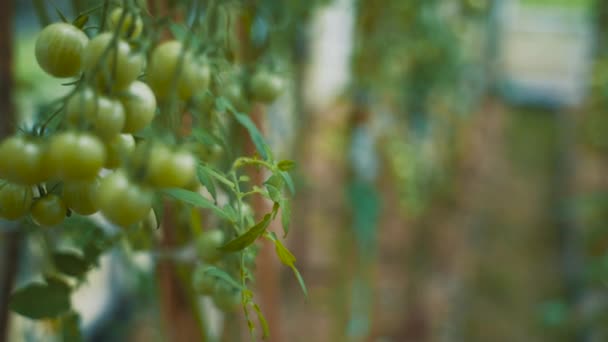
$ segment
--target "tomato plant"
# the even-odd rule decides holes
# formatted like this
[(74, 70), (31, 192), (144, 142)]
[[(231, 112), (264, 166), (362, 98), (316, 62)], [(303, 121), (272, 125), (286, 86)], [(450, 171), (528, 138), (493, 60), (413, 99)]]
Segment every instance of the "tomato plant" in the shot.
[[(56, 86), (68, 87), (66, 95), (42, 106), (43, 110), (31, 127), (22, 127), (24, 132), (8, 137), (0, 143), (0, 217), (21, 222), (24, 229), (35, 234), (43, 227), (54, 239), (44, 239), (44, 249), (56, 255), (39, 271), (45, 275), (46, 289), (52, 289), (57, 279), (66, 285), (61, 288), (69, 293), (81, 284), (68, 281), (70, 277), (84, 278), (104, 251), (122, 246), (116, 241), (124, 240), (131, 250), (148, 250), (151, 254), (173, 230), (179, 230), (179, 239), (165, 247), (178, 249), (192, 244), (196, 252), (185, 266), (187, 276), (182, 281), (199, 296), (210, 296), (218, 309), (228, 313), (242, 307), (253, 333), (250, 312), (253, 308), (263, 321), (262, 313), (254, 302), (251, 288), (257, 252), (256, 240), (269, 238), (277, 247), (278, 258), (293, 270), (303, 289), (304, 284), (282, 242), (267, 231), (269, 224), (284, 210), (282, 222), (287, 233), (289, 190), (294, 184), (285, 166), (292, 162), (276, 160), (262, 134), (246, 112), (252, 102), (272, 103), (285, 89), (285, 80), (262, 60), (235, 58), (236, 30), (226, 28), (225, 18), (251, 8), (243, 4), (236, 6), (220, 3), (202, 10), (202, 1), (175, 2), (167, 10), (192, 13), (185, 25), (171, 22), (172, 15), (151, 12), (144, 1), (104, 1), (76, 15), (71, 22), (58, 11), (63, 22), (50, 24), (39, 33), (35, 50), (36, 59), (41, 69), (55, 78), (74, 77), (73, 81)], [(73, 255), (57, 249), (75, 226), (96, 236), (96, 241), (81, 245)], [(53, 319), (72, 311), (69, 307), (55, 307), (43, 316), (15, 298), (10, 308), (28, 317)], [(88, 216), (99, 212), (109, 226), (120, 227), (118, 238), (109, 236)], [(248, 177), (249, 166), (266, 169), (273, 181), (264, 184)], [(230, 133), (244, 128), (257, 151), (245, 154), (242, 142)], [(274, 203), (271, 212), (255, 212), (249, 204), (255, 197), (266, 198)], [(209, 218), (209, 226), (203, 226), (195, 219), (203, 214)], [(166, 210), (173, 213), (173, 222), (162, 218)], [(16, 292), (16, 297), (32, 289), (27, 285)], [(41, 291), (39, 285), (32, 284), (35, 291)]]

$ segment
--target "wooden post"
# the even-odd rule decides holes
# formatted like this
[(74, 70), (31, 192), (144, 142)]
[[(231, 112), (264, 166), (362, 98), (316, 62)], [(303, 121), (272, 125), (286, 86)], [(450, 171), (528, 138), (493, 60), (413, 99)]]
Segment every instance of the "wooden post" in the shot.
[[(13, 79), (12, 72), (12, 28), (13, 2), (10, 0), (0, 1), (0, 139), (10, 134), (13, 129), (14, 115), (13, 111), (12, 94)], [(7, 229), (0, 238), (2, 245), (2, 256), (0, 272), (0, 341), (8, 341), (9, 321), (8, 301), (18, 269), (20, 248), (20, 234), (18, 230), (11, 230), (7, 223)]]

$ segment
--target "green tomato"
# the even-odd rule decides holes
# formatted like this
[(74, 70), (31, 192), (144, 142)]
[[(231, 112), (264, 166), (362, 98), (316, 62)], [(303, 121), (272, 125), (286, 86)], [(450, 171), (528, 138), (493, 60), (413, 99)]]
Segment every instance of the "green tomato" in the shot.
[(255, 73), (251, 79), (249, 84), (249, 88), (250, 93), (255, 100), (265, 103), (271, 103), (279, 96), (285, 87), (284, 79), (278, 75), (264, 70), (260, 70)]
[(35, 201), (31, 208), (31, 217), (35, 223), (41, 226), (54, 226), (60, 224), (64, 220), (67, 213), (67, 207), (60, 197), (54, 194), (48, 194), (43, 197)]
[(192, 154), (186, 151), (178, 151), (174, 152), (167, 146), (161, 144), (157, 144), (151, 147), (145, 173), (147, 182), (151, 185), (159, 188), (184, 187), (190, 184), (190, 183), (195, 176), (197, 163)]
[(124, 171), (118, 170), (102, 179), (97, 194), (97, 199), (99, 207), (102, 213), (109, 221), (122, 227), (127, 227), (145, 219), (151, 210), (153, 200), (152, 193), (148, 190), (132, 183)]
[(213, 295), (218, 279), (210, 273), (206, 267), (202, 265), (198, 265), (195, 269), (193, 273), (192, 279), (192, 283), (194, 290), (198, 293), (202, 295)]
[(126, 119), (123, 132), (128, 133), (136, 133), (150, 124), (154, 118), (157, 105), (154, 94), (148, 85), (139, 81), (134, 81), (129, 87), (125, 95), (121, 99), (123, 105), (125, 109)]
[(18, 135), (14, 135), (4, 140), (0, 145), (0, 177), (12, 182), (20, 184), (29, 185), (36, 184), (48, 179), (51, 175), (49, 171), (45, 166), (45, 157), (44, 159), (45, 149), (41, 142), (36, 139)]
[[(192, 95), (194, 90), (201, 86), (208, 86), (210, 75), (206, 74), (207, 69), (199, 68), (195, 65), (189, 52), (183, 52), (183, 48), (182, 43), (176, 40), (161, 43), (152, 51), (150, 65), (147, 71), (147, 79), (154, 93), (159, 100), (165, 100), (176, 90), (172, 87), (176, 86), (177, 94), (181, 100), (188, 100)], [(177, 75), (180, 58), (182, 59), (180, 72)]]
[(98, 211), (98, 207), (96, 195), (99, 186), (99, 182), (96, 179), (92, 181), (66, 182), (63, 185), (63, 190), (62, 197), (66, 205), (75, 212), (82, 215), (90, 215)]
[(125, 123), (125, 111), (120, 101), (101, 95), (96, 94), (90, 88), (87, 88), (70, 98), (66, 105), (66, 118), (71, 124), (80, 126), (84, 123), (92, 123), (96, 133), (104, 140), (115, 136), (121, 132)]
[(95, 179), (106, 161), (106, 152), (103, 143), (96, 137), (90, 134), (67, 131), (55, 135), (51, 139), (47, 154), (47, 164), (55, 173), (60, 179), (68, 181), (83, 181)]
[(120, 35), (125, 38), (131, 40), (137, 39), (141, 35), (143, 28), (143, 22), (141, 18), (137, 15), (133, 13), (127, 13), (124, 18), (119, 30), (120, 20), (124, 12), (123, 8), (118, 7), (113, 10), (109, 16), (108, 25), (110, 30), (114, 32), (118, 30), (120, 31)]
[(105, 140), (111, 139), (120, 134), (123, 129), (125, 122), (125, 111), (120, 101), (114, 99), (110, 99), (106, 97), (100, 96), (98, 99), (98, 108), (94, 122), (94, 129), (98, 136)]
[(106, 146), (107, 156), (106, 160), (105, 167), (109, 169), (114, 169), (124, 164), (125, 161), (132, 155), (136, 145), (135, 140), (131, 134), (118, 134), (113, 138), (106, 142)]
[(198, 98), (205, 94), (209, 88), (211, 81), (211, 67), (207, 62), (203, 61), (198, 62), (190, 61), (189, 63), (185, 64), (178, 87), (180, 99), (186, 101), (190, 100), (193, 96)]
[(196, 249), (199, 256), (202, 260), (206, 262), (211, 263), (215, 262), (221, 257), (222, 253), (218, 248), (222, 246), (224, 243), (225, 236), (223, 231), (218, 229), (212, 229), (204, 232), (197, 238), (196, 243)]
[(218, 282), (215, 287), (212, 297), (214, 303), (217, 308), (224, 312), (232, 312), (239, 308), (242, 302), (242, 295), (240, 290), (224, 282)]
[(84, 67), (87, 72), (95, 72), (95, 76), (100, 86), (117, 91), (126, 89), (141, 73), (143, 65), (143, 58), (140, 54), (132, 53), (131, 49), (128, 43), (118, 38), (115, 46), (110, 48), (107, 54), (104, 57), (104, 53), (112, 43), (113, 33), (106, 32), (99, 35), (90, 41), (84, 52)]
[(81, 125), (92, 123), (96, 115), (98, 107), (97, 94), (90, 88), (86, 87), (71, 97), (69, 99), (66, 104), (65, 111), (65, 118), (70, 125), (79, 126), (83, 126)]
[(30, 210), (32, 204), (33, 192), (31, 187), (27, 186), (10, 183), (6, 183), (0, 184), (0, 217), (10, 220), (16, 220), (26, 215)]
[(53, 76), (62, 78), (76, 76), (81, 72), (83, 61), (83, 52), (89, 40), (85, 33), (73, 25), (65, 23), (54, 23), (45, 27), (40, 33), (37, 39), (35, 47), (35, 55), (38, 63), (44, 71)]

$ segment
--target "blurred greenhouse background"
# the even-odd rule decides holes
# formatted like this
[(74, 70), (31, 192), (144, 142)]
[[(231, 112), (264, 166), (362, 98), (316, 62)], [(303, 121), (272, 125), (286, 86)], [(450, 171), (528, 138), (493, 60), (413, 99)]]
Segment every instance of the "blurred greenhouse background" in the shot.
[[(608, 341), (608, 35), (608, 0), (330, 0), (318, 2), (300, 28), (302, 42), (296, 42), (287, 92), (267, 109), (266, 138), (278, 155), (297, 161), (291, 231), (287, 239), (310, 294), (305, 299), (290, 270), (262, 253), (257, 284), (262, 305), (271, 326), (271, 341)], [(163, 341), (153, 254), (115, 247), (72, 298), (87, 341)], [(63, 89), (37, 65), (33, 51), (40, 25), (32, 1), (12, 1), (14, 102), (21, 121), (31, 120), (41, 105), (61, 95)], [(244, 341), (250, 339), (241, 312), (223, 315), (206, 298), (200, 302), (207, 318), (210, 341)], [(45, 341), (52, 328), (12, 313), (8, 341)], [(43, 256), (22, 252), (15, 287), (28, 281)], [(46, 3), (69, 13), (70, 1), (53, 0)], [(6, 221), (2, 225), (3, 245), (15, 227)], [(9, 263), (3, 255), (0, 265), (4, 275)]]

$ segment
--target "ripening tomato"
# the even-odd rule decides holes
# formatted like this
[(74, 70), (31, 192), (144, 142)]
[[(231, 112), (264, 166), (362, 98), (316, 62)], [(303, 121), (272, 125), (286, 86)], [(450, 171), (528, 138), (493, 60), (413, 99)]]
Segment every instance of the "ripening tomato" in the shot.
[[(152, 53), (150, 65), (148, 69), (147, 80), (158, 99), (163, 100), (167, 99), (176, 90), (180, 99), (187, 100), (192, 96), (194, 91), (205, 91), (210, 84), (211, 71), (207, 64), (200, 63), (196, 63), (189, 52), (184, 52), (182, 43), (176, 40), (161, 43), (156, 47)], [(178, 65), (181, 65), (181, 67), (178, 75)]]
[(45, 27), (40, 33), (37, 39), (35, 47), (35, 54), (38, 63), (44, 71), (53, 76), (62, 78), (76, 76), (81, 72), (83, 61), (83, 52), (89, 41), (87, 35), (82, 31), (73, 25), (65, 23), (54, 23)]
[[(141, 35), (143, 28), (143, 22), (139, 15), (132, 13), (128, 13), (124, 15), (124, 18), (120, 27), (120, 33), (121, 37), (131, 40), (136, 39)], [(118, 7), (113, 10), (109, 16), (108, 25), (111, 31), (114, 32), (119, 29), (119, 25), (121, 17), (122, 17), (125, 9)]]
[(136, 144), (134, 139), (131, 134), (118, 134), (113, 138), (106, 142), (106, 148), (107, 156), (106, 160), (105, 167), (109, 169), (114, 169), (124, 164), (124, 163), (132, 154), (135, 149)]
[(125, 110), (126, 118), (123, 132), (128, 133), (136, 133), (151, 123), (154, 118), (157, 105), (155, 95), (147, 84), (139, 81), (134, 81), (129, 87), (121, 100)]
[(250, 80), (249, 87), (250, 94), (252, 95), (253, 99), (265, 103), (271, 103), (279, 96), (285, 87), (284, 80), (281, 76), (264, 70), (259, 70), (254, 74)]
[(230, 312), (234, 311), (239, 308), (242, 302), (242, 295), (240, 290), (225, 282), (221, 282), (221, 281), (216, 283), (212, 297), (214, 303), (217, 308), (224, 312)]
[(75, 212), (82, 215), (90, 215), (98, 211), (98, 207), (97, 203), (96, 194), (99, 184), (98, 180), (96, 179), (92, 181), (85, 181), (65, 182), (63, 185), (63, 189), (62, 198), (66, 205)]
[(40, 140), (34, 138), (30, 138), (19, 135), (13, 135), (0, 143), (0, 177), (15, 183), (27, 185), (31, 185), (39, 183), (49, 178), (51, 174), (44, 164), (44, 158), (45, 148)]
[(97, 194), (97, 199), (100, 210), (105, 217), (110, 221), (122, 227), (127, 227), (140, 221), (145, 219), (151, 210), (153, 199), (151, 191), (131, 182), (125, 172), (120, 169), (100, 180), (100, 185)]
[(207, 231), (203, 232), (196, 240), (196, 249), (199, 256), (203, 261), (210, 263), (217, 261), (222, 254), (222, 253), (218, 248), (222, 246), (224, 242), (225, 236), (223, 231), (218, 229), (214, 229)]
[(179, 150), (174, 152), (166, 146), (161, 144), (156, 144), (151, 149), (145, 172), (145, 179), (153, 186), (162, 188), (177, 187), (186, 187), (196, 175), (196, 168), (197, 164), (196, 160), (191, 153), (183, 150)]
[(10, 220), (16, 220), (26, 215), (30, 210), (32, 204), (33, 192), (31, 186), (26, 186), (5, 182), (0, 185), (0, 217)]
[(78, 93), (69, 100), (66, 105), (66, 118), (71, 124), (80, 126), (84, 123), (88, 123), (92, 124), (96, 133), (104, 140), (114, 137), (122, 131), (125, 123), (125, 111), (120, 101), (101, 95), (94, 93), (90, 88), (86, 88)]
[(35, 223), (41, 226), (53, 226), (57, 225), (63, 221), (67, 213), (67, 208), (61, 197), (54, 194), (47, 194), (34, 202), (31, 208), (31, 217)]
[(88, 72), (94, 72), (97, 80), (102, 87), (110, 88), (113, 90), (122, 90), (127, 88), (141, 73), (143, 65), (143, 58), (140, 54), (132, 52), (128, 43), (120, 39), (116, 40), (116, 45), (112, 47), (105, 53), (112, 42), (113, 37), (112, 33), (106, 32), (97, 36), (89, 42), (84, 52), (84, 69)]
[(88, 133), (67, 131), (56, 134), (51, 138), (46, 157), (47, 164), (60, 179), (68, 181), (77, 181), (92, 180), (96, 177), (106, 161), (106, 153), (104, 145), (98, 138)]
[(202, 265), (198, 265), (195, 269), (193, 273), (192, 279), (192, 283), (194, 290), (198, 293), (202, 295), (212, 295), (218, 280), (215, 276), (209, 273), (206, 267)]

